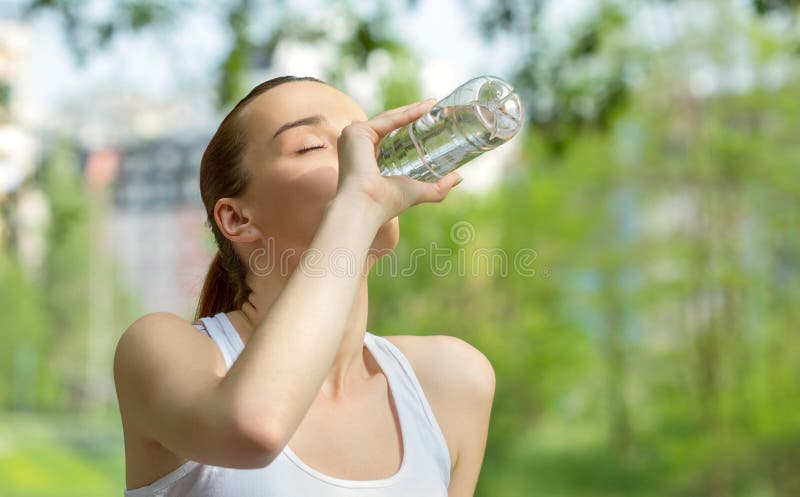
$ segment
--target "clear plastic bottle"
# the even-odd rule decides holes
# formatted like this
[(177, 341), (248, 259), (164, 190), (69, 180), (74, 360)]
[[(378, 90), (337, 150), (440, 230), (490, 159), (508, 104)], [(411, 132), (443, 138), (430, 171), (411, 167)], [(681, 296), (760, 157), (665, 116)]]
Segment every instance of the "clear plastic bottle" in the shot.
[(483, 153), (495, 148), (513, 138), (522, 127), (524, 120), (524, 110), (518, 96), (510, 85), (502, 79), (491, 76), (481, 76), (462, 84), (419, 119), (390, 133), (381, 142), (377, 162), (383, 176), (404, 175), (420, 181), (433, 182)]

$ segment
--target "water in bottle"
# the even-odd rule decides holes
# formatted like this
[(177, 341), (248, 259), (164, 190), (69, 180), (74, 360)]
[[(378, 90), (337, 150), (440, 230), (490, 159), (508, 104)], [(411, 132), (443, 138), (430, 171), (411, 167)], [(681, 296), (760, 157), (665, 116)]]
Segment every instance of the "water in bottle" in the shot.
[(483, 76), (469, 81), (441, 100), (422, 117), (406, 126), (393, 131), (381, 141), (378, 162), (382, 175), (404, 175), (418, 180), (432, 182), (485, 152), (507, 142), (521, 129), (524, 119), (524, 112), (518, 96), (509, 84), (497, 77)]

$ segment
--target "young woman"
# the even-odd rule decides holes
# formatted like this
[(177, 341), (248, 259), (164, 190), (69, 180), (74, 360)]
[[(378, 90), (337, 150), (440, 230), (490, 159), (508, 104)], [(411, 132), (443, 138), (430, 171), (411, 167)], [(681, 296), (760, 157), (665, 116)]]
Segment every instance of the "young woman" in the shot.
[(379, 337), (366, 330), (368, 311), (367, 273), (378, 257), (395, 247), (399, 234), (397, 215), (417, 203), (442, 201), (461, 178), (454, 172), (433, 183), (380, 175), (376, 163), (377, 145), (386, 134), (422, 116), (435, 102), (425, 101), (381, 113), (370, 120), (351, 97), (314, 78), (281, 77), (259, 84), (225, 117), (202, 157), (200, 191), (218, 247), (203, 289), (194, 325), (170, 313), (152, 313), (137, 320), (122, 335), (115, 351), (114, 374), (125, 439), (127, 496), (312, 497), (341, 496), (472, 497), (484, 456), (495, 382), (492, 365), (480, 351), (452, 335)]

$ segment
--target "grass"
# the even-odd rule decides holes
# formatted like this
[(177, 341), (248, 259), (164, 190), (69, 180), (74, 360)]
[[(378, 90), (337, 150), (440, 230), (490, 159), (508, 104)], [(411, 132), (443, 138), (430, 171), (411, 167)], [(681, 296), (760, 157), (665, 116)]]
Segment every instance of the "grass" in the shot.
[(0, 414), (0, 494), (4, 497), (106, 497), (123, 494), (125, 487), (124, 448), (120, 420), (112, 416), (90, 418), (58, 416), (35, 414), (5, 414)]
[[(759, 453), (743, 458), (727, 451), (703, 455), (704, 446), (702, 435), (681, 433), (680, 451), (676, 451), (676, 435), (669, 431), (638, 435), (638, 448), (631, 457), (619, 458), (610, 453), (605, 444), (602, 425), (555, 418), (544, 419), (539, 428), (518, 435), (507, 447), (501, 447), (506, 456), (485, 459), (476, 497), (696, 497), (708, 497), (702, 483), (710, 461), (725, 457), (732, 466), (731, 497), (769, 497), (780, 495), (762, 472)], [(117, 413), (94, 417), (15, 414), (0, 413), (0, 497), (122, 497), (125, 487), (124, 449), (121, 425)], [(786, 454), (778, 453), (774, 458), (787, 461), (787, 476), (796, 463), (795, 452), (787, 450)], [(791, 492), (784, 495), (799, 495)]]

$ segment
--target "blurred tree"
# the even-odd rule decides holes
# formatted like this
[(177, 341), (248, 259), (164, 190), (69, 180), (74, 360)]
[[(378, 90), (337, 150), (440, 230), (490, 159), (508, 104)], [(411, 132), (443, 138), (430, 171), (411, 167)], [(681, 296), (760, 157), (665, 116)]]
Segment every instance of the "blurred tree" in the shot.
[[(377, 53), (385, 54), (393, 61), (391, 73), (382, 77), (383, 102), (392, 105), (404, 104), (418, 96), (416, 73), (412, 70), (414, 58), (409, 49), (391, 35), (391, 22), (394, 17), (389, 1), (383, 0), (366, 9), (362, 3), (357, 10), (349, 0), (325, 7), (350, 28), (343, 38), (307, 22), (305, 13), (296, 10), (281, 0), (230, 0), (226, 2), (192, 2), (188, 0), (115, 0), (105, 9), (93, 9), (90, 3), (71, 0), (32, 0), (25, 9), (29, 16), (47, 10), (62, 20), (68, 42), (78, 61), (82, 63), (94, 52), (105, 49), (113, 38), (121, 33), (137, 32), (144, 29), (161, 29), (173, 26), (192, 8), (206, 8), (216, 10), (227, 26), (231, 42), (228, 52), (221, 62), (216, 86), (219, 107), (226, 107), (243, 97), (252, 85), (250, 70), (255, 66), (264, 69), (268, 68), (280, 43), (293, 41), (312, 43), (324, 41), (335, 45), (337, 55), (328, 67), (327, 79), (335, 85), (344, 85), (346, 75), (366, 68), (370, 56)], [(270, 19), (270, 29), (253, 29), (258, 19)], [(401, 0), (401, 6), (414, 7), (417, 2), (413, 0)]]
[[(49, 151), (37, 173), (37, 183), (48, 198), (51, 218), (47, 231), (46, 251), (40, 281), (32, 282), (22, 276), (15, 254), (0, 248), (0, 313), (3, 325), (0, 329), (0, 339), (6, 344), (0, 353), (0, 409), (23, 409), (43, 411), (66, 411), (94, 407), (90, 393), (98, 388), (105, 388), (104, 395), (110, 394), (103, 383), (111, 380), (105, 369), (100, 379), (87, 373), (89, 310), (92, 305), (89, 283), (89, 256), (102, 261), (108, 275), (117, 274), (101, 247), (90, 247), (88, 219), (90, 199), (83, 191), (79, 167), (81, 157), (74, 145), (61, 140)], [(113, 319), (103, 331), (113, 338), (138, 312), (135, 302), (115, 278), (110, 276), (106, 285), (108, 303), (113, 306)]]
[(0, 246), (0, 314), (3, 324), (0, 328), (0, 338), (4, 345), (0, 350), (0, 410), (34, 410), (51, 399), (41, 399), (53, 391), (47, 387), (48, 380), (52, 378), (49, 374), (48, 365), (40, 351), (47, 348), (47, 319), (40, 311), (44, 304), (41, 289), (28, 281), (15, 257)]
[[(638, 1), (604, 0), (589, 3), (578, 22), (568, 28), (567, 40), (561, 44), (554, 43), (543, 14), (555, 3), (545, 0), (495, 0), (481, 10), (474, 7), (472, 0), (463, 0), (465, 7), (478, 13), (476, 23), (486, 37), (508, 36), (518, 42), (516, 46), (523, 47), (512, 80), (524, 96), (528, 113), (528, 129), (547, 138), (546, 144), (551, 152), (559, 153), (583, 130), (595, 128), (607, 130), (615, 115), (624, 105), (633, 86), (642, 75), (647, 59), (638, 39), (629, 36), (637, 15), (651, 4), (681, 5), (687, 2), (671, 0)], [(789, 17), (788, 31), (794, 33), (795, 53), (800, 56), (800, 3), (796, 0), (751, 0), (752, 8), (761, 16), (776, 13)]]
[(53, 148), (44, 162), (41, 174), (42, 186), (50, 202), (52, 216), (48, 232), (48, 246), (45, 262), (45, 285), (46, 304), (43, 309), (50, 322), (50, 335), (46, 349), (60, 383), (58, 406), (68, 409), (78, 409), (82, 406), (85, 383), (83, 366), (86, 362), (86, 334), (88, 327), (89, 287), (88, 283), (90, 243), (88, 216), (89, 200), (82, 192), (79, 170), (80, 156), (73, 144), (61, 139)]
[(169, 26), (175, 19), (177, 12), (190, 6), (193, 2), (186, 0), (171, 0), (167, 1), (151, 0), (117, 0), (107, 3), (106, 8), (98, 9), (92, 3), (79, 0), (31, 0), (23, 10), (28, 16), (44, 9), (55, 14), (61, 19), (67, 40), (75, 55), (81, 63), (94, 51), (106, 48), (114, 37), (123, 32), (135, 32), (145, 28), (157, 26)]

